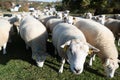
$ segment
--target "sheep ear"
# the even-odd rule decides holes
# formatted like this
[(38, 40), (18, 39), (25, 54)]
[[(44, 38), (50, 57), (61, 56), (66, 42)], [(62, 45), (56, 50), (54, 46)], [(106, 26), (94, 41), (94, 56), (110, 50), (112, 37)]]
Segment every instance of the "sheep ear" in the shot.
[(61, 48), (62, 48), (64, 52), (66, 52), (71, 42), (71, 40), (68, 41), (62, 45), (61, 44)]
[(97, 48), (88, 43), (87, 43), (89, 47), (89, 49), (93, 52), (98, 52), (101, 51)]
[(64, 46), (69, 46), (71, 42), (71, 40), (68, 41), (64, 43), (64, 44), (59, 47), (64, 48), (66, 47)]

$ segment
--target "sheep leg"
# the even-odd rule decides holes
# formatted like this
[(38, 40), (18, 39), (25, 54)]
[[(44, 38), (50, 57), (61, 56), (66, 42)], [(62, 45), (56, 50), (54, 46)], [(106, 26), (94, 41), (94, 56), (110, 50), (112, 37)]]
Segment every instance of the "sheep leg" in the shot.
[(95, 61), (95, 58), (96, 54), (94, 54), (92, 60)]
[(6, 50), (7, 43), (6, 42), (3, 46), (3, 54), (6, 54), (7, 53)]
[(92, 61), (96, 60), (95, 59), (96, 54), (92, 54), (90, 58), (89, 65), (90, 66), (92, 66)]
[(63, 68), (65, 63), (65, 59), (62, 58), (62, 64), (59, 70), (59, 73), (63, 73)]
[(17, 25), (16, 29), (17, 27), (17, 33), (19, 34), (20, 33), (19, 28)]
[(93, 60), (91, 56), (89, 63), (89, 66), (92, 66), (92, 60)]

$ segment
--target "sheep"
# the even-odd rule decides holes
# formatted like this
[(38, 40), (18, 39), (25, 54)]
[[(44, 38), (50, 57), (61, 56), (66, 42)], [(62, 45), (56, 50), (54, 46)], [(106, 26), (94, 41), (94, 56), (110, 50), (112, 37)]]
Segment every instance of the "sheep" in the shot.
[(64, 17), (64, 21), (69, 24), (73, 24), (73, 20), (74, 22), (73, 18), (75, 17), (71, 16), (66, 16), (68, 17)]
[(89, 12), (84, 14), (86, 19), (92, 19), (92, 13)]
[(36, 19), (29, 15), (27, 16), (25, 16), (22, 20), (20, 24), (20, 28), (19, 26), (20, 31), (20, 35), (21, 37), (25, 42), (27, 46), (31, 47), (32, 53), (32, 57), (36, 62), (39, 67), (43, 67), (43, 65), (47, 55), (46, 48), (47, 34), (47, 32), (45, 26), (40, 22)]
[(40, 15), (39, 17), (39, 21), (41, 21), (45, 26), (46, 24), (46, 23), (49, 19), (56, 18), (58, 17), (54, 16), (44, 15)]
[[(95, 21), (100, 23), (100, 24), (104, 25), (105, 21), (105, 15), (98, 15), (96, 16), (92, 16), (97, 18), (93, 20), (95, 20)], [(92, 19), (93, 19), (93, 18), (92, 17)]]
[(120, 20), (109, 18), (105, 21), (104, 25), (112, 31), (116, 39), (118, 40), (119, 36), (118, 33), (120, 33)]
[(66, 16), (68, 17), (64, 18), (64, 20), (56, 18), (49, 19), (46, 23), (46, 27), (49, 33), (51, 33), (54, 27), (59, 23), (64, 23), (73, 24), (74, 22), (73, 23), (74, 19), (73, 21), (73, 16)]
[(62, 59), (62, 64), (59, 70), (59, 73), (62, 73), (63, 71), (63, 67), (65, 63), (65, 60), (69, 60), (68, 61), (70, 65), (70, 67), (73, 73), (78, 74), (82, 73), (84, 64), (86, 57), (87, 56), (89, 51), (89, 47), (95, 51), (97, 52), (100, 51), (96, 48), (87, 43), (85, 38), (82, 32), (74, 26), (70, 24), (64, 23), (60, 23), (56, 25), (52, 32), (52, 40), (53, 44), (57, 50), (59, 55)]
[(63, 13), (64, 12), (60, 11), (56, 13), (57, 18), (59, 19), (63, 19)]
[(9, 22), (9, 21), (2, 19), (0, 19), (0, 47), (0, 51), (2, 48), (1, 47), (3, 47), (3, 55), (4, 54), (8, 53), (7, 52), (6, 49), (7, 43), (9, 39), (10, 31), (11, 33), (12, 26)]
[(89, 13), (85, 13), (85, 18), (87, 19), (91, 19), (97, 22), (99, 22), (99, 23), (104, 25), (105, 19), (105, 15), (99, 15), (93, 16), (92, 13), (88, 12)]
[(66, 18), (63, 20), (56, 18), (49, 19), (46, 23), (46, 28), (47, 28), (49, 33), (51, 33), (54, 27), (59, 23), (65, 23), (72, 24), (73, 22), (73, 17), (72, 16), (68, 16), (66, 20)]
[(46, 24), (46, 27), (48, 31), (48, 33), (51, 33), (52, 32), (54, 27), (59, 23), (63, 23), (66, 22), (62, 20), (57, 18), (52, 18), (54, 19), (49, 19)]
[(81, 20), (75, 23), (75, 26), (79, 28), (84, 34), (86, 38), (87, 42), (99, 49), (100, 49), (100, 52), (98, 53), (97, 54), (101, 60), (103, 64), (105, 71), (108, 77), (112, 77), (110, 78), (114, 77), (114, 73), (117, 68), (119, 67), (118, 63), (120, 62), (118, 59), (118, 54), (114, 41), (114, 36), (112, 32), (107, 28), (105, 26), (98, 23), (94, 21), (87, 19), (81, 19)]
[(120, 20), (108, 18), (105, 22), (105, 24), (104, 25), (112, 31), (114, 35), (116, 40), (118, 41), (117, 44), (119, 47), (120, 45), (119, 46), (120, 39), (119, 41), (120, 34), (119, 36), (120, 30)]

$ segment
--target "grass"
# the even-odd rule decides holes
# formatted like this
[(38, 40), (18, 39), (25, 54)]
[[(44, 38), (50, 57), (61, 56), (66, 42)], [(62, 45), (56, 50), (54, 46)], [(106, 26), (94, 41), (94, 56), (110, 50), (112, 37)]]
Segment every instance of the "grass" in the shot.
[(51, 56), (48, 56), (46, 60), (43, 68), (41, 68), (37, 67), (35, 61), (34, 62), (31, 58), (31, 50), (27, 50), (25, 49), (25, 45), (23, 41), (20, 37), (15, 35), (14, 37), (13, 35), (13, 42), (8, 44), (7, 48), (7, 52), (9, 52), (5, 55), (2, 54), (2, 50), (0, 53), (0, 80), (119, 80), (120, 78), (120, 74), (117, 72), (120, 72), (120, 67), (116, 72), (115, 77), (111, 79), (105, 78), (103, 68), (101, 62), (98, 57), (96, 57), (96, 61), (93, 63), (93, 67), (86, 66), (89, 58), (88, 56), (85, 64), (85, 68), (82, 74), (78, 75), (73, 74), (70, 70), (69, 68), (69, 64), (66, 63), (64, 67), (64, 72), (61, 74), (58, 73), (58, 71), (60, 67), (60, 60), (59, 62), (58, 57), (53, 54), (53, 49), (54, 51), (53, 45), (50, 43), (48, 43), (48, 54), (49, 52)]

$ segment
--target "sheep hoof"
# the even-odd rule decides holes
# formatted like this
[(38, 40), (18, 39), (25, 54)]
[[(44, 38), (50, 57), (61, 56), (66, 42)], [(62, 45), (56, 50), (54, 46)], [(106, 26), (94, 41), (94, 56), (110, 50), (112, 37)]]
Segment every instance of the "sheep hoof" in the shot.
[(90, 68), (91, 66), (93, 65), (89, 63)]
[(63, 73), (63, 70), (61, 69), (60, 68), (59, 73)]

